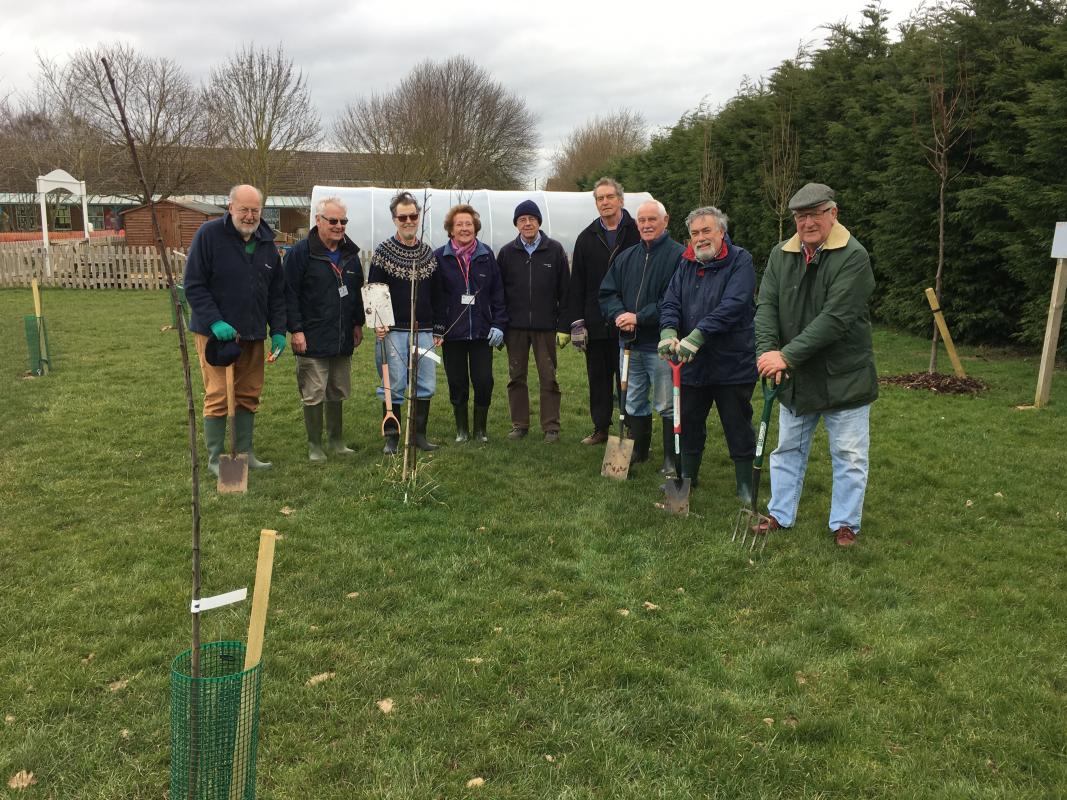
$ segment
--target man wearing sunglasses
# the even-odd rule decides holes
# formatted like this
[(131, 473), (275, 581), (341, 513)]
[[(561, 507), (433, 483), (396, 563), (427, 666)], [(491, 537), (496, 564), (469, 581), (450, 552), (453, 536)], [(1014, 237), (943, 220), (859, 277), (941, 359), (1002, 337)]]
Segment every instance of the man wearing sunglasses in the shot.
[(239, 185), (230, 190), (227, 214), (202, 225), (194, 236), (186, 262), (184, 285), (191, 312), (189, 327), (195, 334), (205, 389), (204, 414), (204, 436), (209, 456), (208, 469), (217, 476), (226, 437), (227, 411), (226, 368), (208, 363), (208, 342), (239, 342), (240, 354), (233, 363), (234, 375), (236, 453), (247, 453), (249, 466), (254, 469), (271, 468), (271, 463), (258, 460), (252, 452), (254, 421), (264, 382), (265, 341), (269, 332), (271, 353), (277, 358), (286, 345), (285, 283), (273, 230), (261, 219), (263, 196), (255, 186)]
[(827, 430), (833, 475), (829, 528), (838, 547), (852, 546), (859, 532), (868, 473), (869, 410), (878, 393), (868, 303), (875, 284), (868, 252), (839, 221), (834, 191), (824, 184), (808, 183), (789, 201), (798, 233), (772, 250), (759, 292), (756, 317), (757, 370), (762, 377), (784, 382), (780, 390), (778, 446), (770, 455), (771, 498), (768, 504), (769, 530), (792, 527), (795, 522), (814, 431), (821, 416)]
[[(384, 368), (388, 370), (393, 407), (396, 412), (406, 396), (414, 402), (415, 443), (419, 450), (430, 451), (437, 449), (437, 445), (429, 441), (426, 434), (431, 400), (436, 388), (436, 372), (434, 360), (420, 354), (433, 350), (433, 329), (434, 319), (431, 281), (437, 262), (429, 245), (419, 239), (421, 210), (415, 197), (408, 192), (400, 192), (390, 201), (390, 210), (397, 233), (378, 245), (371, 258), (368, 279), (372, 283), (388, 284), (395, 324), (390, 328), (374, 320), (367, 320), (376, 330), (376, 362), (380, 376)], [(408, 385), (408, 359), (412, 322), (416, 333), (416, 344), (419, 351), (414, 392)], [(386, 430), (385, 454), (396, 454), (399, 443), (399, 429)], [(386, 413), (384, 388), (380, 386), (376, 392), (383, 403), (382, 412)], [(415, 318), (411, 316), (413, 286)]]
[(287, 317), (293, 351), (297, 362), (297, 385), (302, 399), (310, 462), (323, 463), (328, 459), (322, 445), (324, 415), (329, 454), (350, 455), (353, 451), (344, 445), (342, 431), (342, 403), (349, 395), (352, 352), (362, 342), (364, 317), (360, 291), (363, 284), (363, 272), (357, 245), (345, 234), (348, 222), (346, 207), (339, 197), (321, 199), (315, 206), (315, 226), (306, 238), (295, 244), (285, 259)]

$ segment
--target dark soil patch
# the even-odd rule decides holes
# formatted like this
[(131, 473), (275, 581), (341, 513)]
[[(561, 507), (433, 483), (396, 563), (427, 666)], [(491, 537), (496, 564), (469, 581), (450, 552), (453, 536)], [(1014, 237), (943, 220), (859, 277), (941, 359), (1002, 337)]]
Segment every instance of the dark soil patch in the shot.
[(937, 373), (920, 372), (901, 375), (883, 376), (879, 378), (879, 384), (884, 385), (893, 385), (908, 389), (927, 390), (941, 394), (961, 394), (976, 395), (986, 390), (988, 386), (985, 382), (974, 378), (960, 378), (953, 375), (948, 375)]

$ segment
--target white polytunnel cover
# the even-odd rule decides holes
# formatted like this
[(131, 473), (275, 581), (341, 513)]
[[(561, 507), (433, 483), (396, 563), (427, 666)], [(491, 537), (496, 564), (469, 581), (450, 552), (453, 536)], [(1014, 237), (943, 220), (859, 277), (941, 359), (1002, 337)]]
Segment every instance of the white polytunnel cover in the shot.
[[(529, 199), (537, 203), (542, 215), (542, 231), (562, 244), (568, 254), (572, 254), (577, 236), (598, 214), (592, 192), (512, 191), (419, 188), (410, 190), (424, 210), (421, 235), (434, 249), (446, 243), (448, 237), (443, 228), (445, 215), (452, 206), (461, 203), (469, 203), (479, 212), (482, 228), (477, 237), (495, 252), (518, 235), (513, 222), (514, 210), (520, 202)], [(346, 204), (349, 221), (346, 234), (360, 247), (365, 270), (375, 245), (396, 233), (389, 210), (389, 202), (399, 190), (374, 187), (343, 187), (315, 186), (312, 191), (310, 225), (314, 225), (314, 206), (323, 198), (338, 197)], [(625, 193), (625, 208), (634, 216), (639, 205), (653, 196), (648, 193)]]

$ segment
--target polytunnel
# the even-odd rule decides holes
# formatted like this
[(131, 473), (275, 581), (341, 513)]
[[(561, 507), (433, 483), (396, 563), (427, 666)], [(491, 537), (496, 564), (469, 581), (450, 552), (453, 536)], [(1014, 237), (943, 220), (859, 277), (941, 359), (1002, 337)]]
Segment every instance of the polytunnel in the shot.
[[(456, 203), (469, 203), (479, 212), (482, 226), (478, 238), (495, 252), (518, 235), (513, 222), (514, 208), (526, 198), (536, 202), (542, 213), (542, 231), (562, 244), (568, 254), (572, 254), (577, 236), (598, 215), (592, 192), (470, 190), (422, 188), (408, 190), (416, 197), (424, 210), (420, 237), (436, 249), (448, 240), (443, 225), (446, 213)], [(347, 234), (361, 250), (365, 269), (374, 246), (396, 232), (389, 210), (389, 202), (398, 190), (374, 187), (343, 187), (315, 186), (312, 191), (310, 225), (314, 225), (314, 206), (323, 198), (338, 197), (346, 204), (348, 219)], [(648, 192), (625, 193), (625, 208), (634, 216), (639, 205), (652, 197)]]

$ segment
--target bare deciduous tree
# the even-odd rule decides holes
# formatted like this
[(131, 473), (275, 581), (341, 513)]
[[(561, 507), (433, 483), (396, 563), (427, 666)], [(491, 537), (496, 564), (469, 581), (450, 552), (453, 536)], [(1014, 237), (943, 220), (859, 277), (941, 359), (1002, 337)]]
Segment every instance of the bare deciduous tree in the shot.
[(787, 108), (780, 108), (772, 126), (769, 141), (764, 151), (764, 158), (762, 166), (762, 188), (765, 201), (778, 220), (780, 242), (784, 235), (784, 222), (789, 213), (788, 202), (795, 191), (799, 167), (799, 138), (791, 123), (791, 111)]
[[(972, 124), (973, 92), (962, 58), (958, 58), (954, 76), (946, 77), (943, 49), (939, 45), (936, 62), (921, 79), (929, 101), (929, 125), (921, 128), (916, 117), (914, 124), (916, 135), (928, 165), (938, 179), (938, 249), (934, 291), (939, 303), (941, 299), (944, 263), (946, 209), (945, 200), (947, 186), (965, 170), (969, 154), (958, 168), (954, 168), (949, 160), (952, 152), (968, 133)], [(928, 372), (935, 373), (937, 368), (939, 329), (934, 322)]]
[(647, 144), (647, 123), (641, 114), (635, 111), (623, 109), (602, 117), (598, 116), (572, 131), (566, 138), (552, 158), (552, 174), (547, 183), (548, 190), (572, 191), (581, 189), (581, 180), (599, 176), (614, 159), (640, 151)]
[(445, 188), (475, 188), (507, 189), (520, 187), (533, 168), (539, 141), (535, 118), (522, 99), (507, 90), (484, 69), (462, 55), (443, 62), (423, 61), (392, 91), (363, 98), (347, 106), (334, 125), (334, 135), (340, 147), (350, 152), (368, 154), (377, 178), (394, 186), (428, 184)]
[(220, 67), (213, 71), (204, 94), (204, 104), (212, 124), (212, 144), (218, 148), (219, 168), (231, 183), (250, 183), (269, 195), (279, 175), (291, 161), (298, 150), (314, 149), (322, 140), (320, 120), (312, 105), (303, 72), (296, 69), (280, 44), (273, 51), (249, 45), (241, 48)]
[[(188, 185), (193, 172), (195, 149), (205, 143), (205, 125), (197, 91), (184, 71), (173, 60), (145, 56), (123, 42), (79, 50), (63, 65), (40, 56), (40, 97), (44, 107), (62, 131), (71, 126), (64, 135), (76, 138), (87, 130), (95, 132), (108, 148), (124, 148), (125, 139), (101, 60), (107, 57), (125, 106), (150, 191), (162, 197), (177, 193)], [(128, 180), (114, 185), (114, 192), (128, 188)], [(142, 190), (129, 195), (146, 202)], [(117, 177), (118, 167), (108, 171)], [(107, 155), (116, 157), (114, 150)]]

